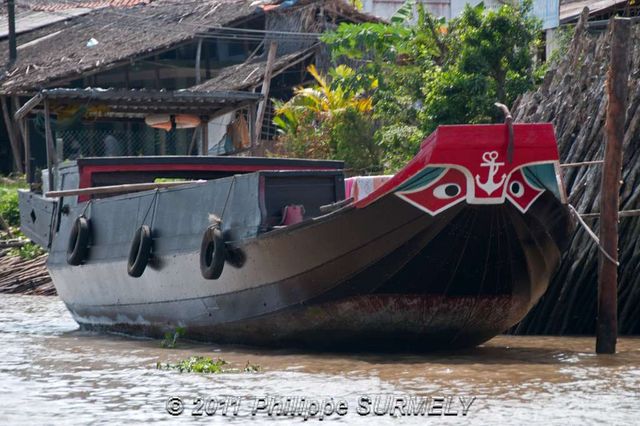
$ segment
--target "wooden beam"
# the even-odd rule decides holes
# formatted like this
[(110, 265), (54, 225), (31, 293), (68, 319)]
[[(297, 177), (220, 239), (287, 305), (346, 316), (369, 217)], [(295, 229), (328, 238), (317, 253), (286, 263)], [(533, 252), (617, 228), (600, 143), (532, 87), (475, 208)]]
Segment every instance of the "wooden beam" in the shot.
[(30, 99), (19, 109), (14, 113), (14, 119), (19, 120), (23, 118), (34, 108), (39, 105), (42, 100), (42, 94), (38, 93)]
[(629, 69), (629, 54), (630, 20), (616, 17), (611, 22), (610, 64), (607, 79), (608, 104), (606, 113), (605, 134), (606, 143), (600, 195), (600, 242), (605, 252), (611, 256), (611, 260), (601, 254), (599, 259), (598, 310), (596, 333), (596, 353), (601, 354), (612, 354), (616, 352), (617, 332), (617, 281), (619, 200), (622, 159), (622, 148), (625, 128)]
[(277, 42), (273, 41), (270, 43), (262, 88), (261, 93), (263, 97), (258, 106), (255, 129), (255, 141), (258, 142), (260, 137), (266, 106), (268, 102), (268, 97), (270, 88), (270, 84), (273, 66), (277, 51)]
[(209, 117), (205, 116), (201, 117), (202, 122), (201, 127), (202, 129), (201, 134), (202, 132), (201, 145), (201, 154), (204, 156), (208, 155), (208, 141), (209, 137), (208, 126)]
[(147, 183), (128, 184), (92, 187), (76, 189), (55, 191), (49, 191), (44, 194), (48, 198), (82, 195), (114, 194), (118, 193), (135, 192), (163, 188), (168, 188), (182, 185), (206, 183), (206, 180), (195, 180), (193, 181), (153, 182)]

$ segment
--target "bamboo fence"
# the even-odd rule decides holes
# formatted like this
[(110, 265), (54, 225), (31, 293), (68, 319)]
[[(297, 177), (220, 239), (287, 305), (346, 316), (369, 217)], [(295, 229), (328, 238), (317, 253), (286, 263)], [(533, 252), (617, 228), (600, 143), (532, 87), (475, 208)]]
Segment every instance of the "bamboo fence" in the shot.
[[(570, 203), (581, 213), (593, 214), (599, 211), (602, 164), (598, 163), (604, 156), (604, 132), (607, 101), (605, 82), (609, 65), (611, 36), (609, 32), (594, 33), (589, 31), (583, 14), (567, 52), (556, 66), (549, 70), (540, 88), (535, 92), (525, 94), (516, 101), (513, 109), (515, 122), (552, 122), (555, 127), (562, 163), (596, 162), (582, 167), (564, 168), (564, 177)], [(523, 321), (511, 331), (520, 334), (592, 334), (595, 330), (597, 310), (597, 279), (599, 248), (581, 227), (576, 227), (567, 250), (546, 294)], [(640, 97), (640, 25), (634, 25), (631, 31), (630, 75), (627, 89), (628, 102), (623, 143), (622, 184), (620, 192), (620, 211), (632, 211), (640, 208)], [(640, 216), (621, 215), (619, 221), (618, 315), (620, 334), (640, 334)], [(598, 216), (588, 215), (586, 219), (597, 234), (599, 227)]]

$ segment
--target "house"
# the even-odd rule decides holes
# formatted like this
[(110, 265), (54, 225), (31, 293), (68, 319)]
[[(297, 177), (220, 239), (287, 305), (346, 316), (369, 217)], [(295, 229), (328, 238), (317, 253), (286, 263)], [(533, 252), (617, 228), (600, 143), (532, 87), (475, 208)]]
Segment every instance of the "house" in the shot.
[[(291, 95), (293, 87), (307, 81), (306, 66), (312, 63), (326, 63), (326, 50), (319, 45), (318, 34), (343, 22), (363, 22), (375, 19), (359, 12), (342, 0), (289, 0), (279, 3), (261, 3), (251, 0), (208, 0), (181, 3), (174, 0), (132, 1), (125, 7), (117, 6), (110, 4), (39, 27), (17, 32), (18, 55), (15, 63), (9, 63), (7, 38), (0, 38), (0, 94), (3, 110), (0, 149), (9, 152), (12, 144), (18, 148), (13, 152), (23, 153), (23, 140), (27, 133), (38, 147), (44, 147), (44, 135), (41, 115), (36, 115), (22, 128), (11, 117), (30, 97), (45, 88), (101, 88), (163, 90), (238, 90), (261, 91), (267, 65), (267, 54), (272, 41), (276, 42), (275, 60), (270, 67), (269, 96), (286, 98)], [(176, 125), (175, 118), (140, 117), (133, 122), (112, 117), (110, 121), (85, 119), (85, 115), (95, 116), (101, 112), (92, 108), (90, 115), (85, 108), (58, 108), (54, 122), (56, 144), (62, 145), (62, 155), (104, 155), (112, 138), (120, 141), (119, 154), (188, 154), (198, 127)], [(228, 133), (247, 134), (237, 123), (249, 121), (250, 111), (230, 112), (227, 121), (209, 123), (209, 153), (227, 153), (239, 147), (228, 141)], [(45, 163), (44, 148), (30, 153), (34, 168)], [(263, 123), (269, 121), (270, 111), (266, 104)], [(269, 126), (264, 126), (266, 134), (260, 134), (270, 140)], [(10, 170), (11, 164), (1, 164), (5, 171)]]

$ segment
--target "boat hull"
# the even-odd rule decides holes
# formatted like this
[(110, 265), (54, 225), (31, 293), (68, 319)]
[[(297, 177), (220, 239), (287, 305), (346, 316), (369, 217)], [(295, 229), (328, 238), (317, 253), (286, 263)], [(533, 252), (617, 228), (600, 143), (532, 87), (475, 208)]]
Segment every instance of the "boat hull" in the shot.
[[(126, 275), (126, 258), (94, 259), (79, 267), (71, 267), (53, 254), (49, 265), (57, 290), (78, 323), (83, 327), (155, 337), (182, 326), (188, 338), (205, 341), (276, 346), (298, 346), (327, 348), (430, 349), (455, 348), (477, 345), (520, 321), (544, 292), (558, 263), (569, 222), (566, 208), (550, 194), (539, 199), (525, 216), (508, 204), (493, 206), (459, 205), (433, 218), (391, 194), (364, 209), (347, 208), (314, 220), (232, 244), (235, 259), (230, 259), (219, 280), (205, 280), (200, 275), (198, 245), (194, 238), (182, 237), (181, 251), (162, 250), (173, 237), (159, 229), (154, 242), (159, 249), (152, 265), (137, 280)], [(119, 205), (118, 200), (110, 200), (99, 210), (109, 217), (110, 204)], [(112, 251), (125, 252), (127, 247), (112, 247)]]
[[(348, 203), (342, 173), (328, 170), (255, 172), (170, 188), (87, 201), (71, 200), (58, 221), (48, 263), (58, 293), (81, 326), (156, 336), (180, 327), (186, 329), (186, 337), (209, 341), (277, 345), (299, 344), (338, 348), (347, 346), (397, 348), (449, 348), (476, 345), (520, 321), (543, 294), (559, 262), (571, 228), (552, 125), (546, 124), (441, 126), (425, 140), (416, 156), (394, 175), (374, 185), (370, 177), (361, 179), (363, 191), (368, 182), (373, 188), (365, 195), (356, 180), (358, 198)], [(204, 231), (211, 225), (211, 218), (218, 218), (225, 243), (225, 264), (219, 279), (204, 279), (200, 269), (200, 246)], [(79, 267), (67, 264), (67, 240), (76, 217), (83, 216), (92, 224), (88, 259)], [(126, 273), (132, 237), (143, 224), (152, 234), (152, 255), (142, 276), (135, 278)], [(306, 221), (285, 223), (283, 209), (307, 210)], [(337, 209), (325, 215), (327, 204)], [(132, 168), (141, 168), (132, 160), (127, 160)], [(101, 178), (115, 179), (110, 173)]]

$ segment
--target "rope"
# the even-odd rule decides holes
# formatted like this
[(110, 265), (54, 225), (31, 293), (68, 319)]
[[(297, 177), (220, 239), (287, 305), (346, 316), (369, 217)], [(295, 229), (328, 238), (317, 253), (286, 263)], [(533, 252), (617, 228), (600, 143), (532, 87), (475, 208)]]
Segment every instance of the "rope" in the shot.
[(583, 227), (587, 233), (595, 242), (598, 246), (599, 249), (604, 255), (607, 259), (617, 266), (620, 266), (619, 262), (614, 259), (605, 249), (600, 243), (599, 239), (582, 218), (573, 205), (569, 204), (567, 205), (574, 216)]
[(157, 204), (158, 200), (159, 188), (156, 188), (153, 201), (153, 211), (150, 223), (149, 225), (151, 229), (153, 229), (153, 225), (155, 218), (155, 214), (157, 210)]
[(92, 204), (93, 200), (94, 199), (90, 199), (85, 205), (82, 211), (80, 216), (82, 217), (86, 217), (85, 214), (90, 205)]
[(229, 191), (228, 191), (227, 195), (221, 216), (219, 220), (220, 220), (220, 223), (222, 223), (227, 206), (230, 196), (231, 193), (236, 181), (236, 176), (234, 175), (232, 179), (232, 181), (229, 187)]
[(586, 161), (582, 162), (568, 163), (560, 164), (561, 169), (562, 168), (569, 168), (585, 166), (602, 164), (605, 162), (602, 160), (595, 160), (593, 161)]
[[(158, 187), (156, 189), (153, 196), (153, 197), (145, 214), (142, 221), (142, 225), (144, 225), (146, 221), (148, 215), (151, 210), (151, 208), (155, 206), (155, 204), (159, 191)], [(155, 207), (154, 209), (154, 214), (152, 217), (150, 224), (150, 227), (152, 227), (153, 220), (153, 216), (155, 215)]]

